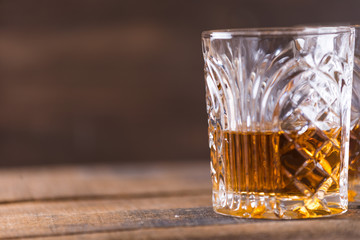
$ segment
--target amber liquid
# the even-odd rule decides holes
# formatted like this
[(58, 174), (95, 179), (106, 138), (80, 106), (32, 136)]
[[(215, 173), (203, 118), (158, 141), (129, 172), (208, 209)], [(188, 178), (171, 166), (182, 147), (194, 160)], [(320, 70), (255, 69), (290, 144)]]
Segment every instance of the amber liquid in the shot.
[[(222, 140), (222, 147), (218, 148), (222, 153), (223, 168), (217, 169), (217, 173), (221, 175), (220, 179), (224, 179), (224, 190), (231, 195), (246, 196), (263, 197), (271, 199), (275, 197), (276, 201), (292, 202), (296, 204), (291, 207), (285, 207), (285, 215), (290, 218), (303, 218), (325, 216), (343, 212), (345, 208), (339, 207), (339, 200), (329, 201), (340, 194), (339, 182), (341, 161), (340, 155), (341, 139), (341, 129), (335, 129), (327, 131), (322, 131), (314, 129), (308, 129), (300, 133), (282, 132), (243, 132), (229, 131), (217, 132)], [(255, 217), (262, 218), (267, 214), (266, 210), (268, 203), (248, 207), (246, 205), (234, 208), (235, 202), (227, 207), (215, 206), (215, 210), (220, 213), (244, 217)], [(218, 158), (212, 154), (213, 166), (221, 166)], [(214, 192), (216, 197), (220, 186), (218, 182), (213, 181)]]
[(349, 166), (349, 201), (360, 201), (360, 147), (360, 125), (358, 124), (350, 131), (350, 135)]
[(224, 131), (224, 137), (225, 161), (226, 171), (225, 176), (228, 189), (235, 192), (276, 193), (281, 196), (287, 197), (291, 196), (306, 197), (310, 196), (321, 190), (322, 192), (338, 191), (339, 185), (338, 185), (340, 161), (340, 151), (338, 144), (340, 141), (340, 136), (333, 142), (323, 133), (318, 132), (313, 128), (300, 135), (294, 134), (286, 134), (282, 132), (234, 132)]

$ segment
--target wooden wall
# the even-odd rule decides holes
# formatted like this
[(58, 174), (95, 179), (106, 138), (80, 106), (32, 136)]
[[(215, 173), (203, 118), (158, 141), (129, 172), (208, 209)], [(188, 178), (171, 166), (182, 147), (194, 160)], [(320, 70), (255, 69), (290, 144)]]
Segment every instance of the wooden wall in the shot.
[(255, 0), (236, 1), (232, 0), (217, 1), (113, 0), (1, 0), (0, 5), (0, 165), (9, 165), (51, 163), (76, 163), (87, 162), (175, 160), (208, 158), (206, 112), (200, 36), (201, 31), (215, 28), (289, 26), (296, 24), (359, 21), (360, 1), (309, 0), (279, 1)]

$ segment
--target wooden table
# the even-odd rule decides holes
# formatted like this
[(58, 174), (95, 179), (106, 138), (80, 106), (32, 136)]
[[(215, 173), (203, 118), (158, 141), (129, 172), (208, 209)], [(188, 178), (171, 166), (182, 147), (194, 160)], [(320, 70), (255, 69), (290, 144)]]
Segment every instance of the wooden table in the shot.
[(352, 204), (349, 211), (345, 215), (323, 219), (303, 220), (255, 220), (234, 218), (219, 215), (212, 212), (209, 170), (208, 161), (186, 161), (182, 162), (151, 163), (132, 165), (61, 166), (6, 169), (0, 170), (1, 189), (0, 194), (0, 238), (5, 239), (74, 239), (268, 239), (327, 239), (360, 239), (360, 209), (356, 204)]

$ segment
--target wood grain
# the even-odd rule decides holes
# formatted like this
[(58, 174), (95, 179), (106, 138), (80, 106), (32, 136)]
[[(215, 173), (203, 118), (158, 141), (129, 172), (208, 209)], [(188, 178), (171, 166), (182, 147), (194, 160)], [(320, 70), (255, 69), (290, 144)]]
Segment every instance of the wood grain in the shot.
[[(7, 204), (0, 207), (0, 238), (11, 238), (39, 236), (64, 235), (83, 233), (100, 232), (162, 227), (170, 227), (188, 225), (201, 225), (213, 223), (214, 220), (206, 216), (214, 216), (213, 212), (208, 210), (205, 206), (210, 206), (210, 197), (206, 195), (204, 196), (195, 196), (133, 199), (115, 200), (96, 200), (57, 202), (38, 202), (11, 204)], [(219, 215), (215, 216), (221, 219), (223, 217)], [(195, 207), (201, 207), (198, 211)], [(188, 218), (192, 216), (192, 220)], [(227, 218), (231, 221), (232, 218)]]
[(137, 166), (132, 165), (58, 166), (0, 170), (0, 179), (5, 187), (0, 194), (2, 203), (0, 207), (0, 239), (63, 239), (67, 240), (82, 239), (258, 239), (330, 239), (360, 239), (360, 205), (351, 204), (348, 213), (335, 217), (320, 219), (287, 221), (281, 220), (261, 220), (234, 218), (213, 213), (211, 205), (210, 178), (208, 173), (209, 165), (204, 162), (187, 162), (181, 163), (150, 163)]
[[(335, 219), (333, 220), (312, 220), (308, 221), (304, 220), (300, 221), (268, 222), (250, 223), (226, 225), (196, 226), (192, 227), (163, 228), (151, 229), (143, 229), (131, 231), (112, 232), (74, 235), (70, 236), (62, 236), (61, 239), (70, 240), (81, 239), (121, 239), (125, 240), (130, 239), (140, 239), (144, 240), (163, 239), (203, 239), (226, 240), (231, 239), (262, 240), (268, 240), (272, 239), (281, 240), (302, 240), (306, 239), (327, 240), (344, 240), (342, 239), (356, 240), (360, 239), (359, 223), (349, 220), (345, 220), (339, 221)], [(47, 240), (56, 240), (60, 237), (46, 237)]]
[(109, 198), (147, 196), (172, 195), (210, 193), (211, 185), (208, 161), (185, 161), (184, 163), (176, 162), (172, 162), (141, 163), (134, 165), (106, 165), (84, 166), (63, 166), (4, 169), (0, 169), (0, 182), (3, 184), (0, 192), (0, 202), (28, 201), (33, 200), (56, 199), (102, 198)]
[[(360, 209), (351, 209), (347, 215), (324, 219), (290, 221), (245, 219), (235, 218), (215, 214), (210, 207), (200, 207), (210, 205), (208, 196), (201, 197), (192, 197), (153, 199), (143, 206), (144, 200), (132, 201), (131, 205), (132, 210), (126, 210), (127, 206), (121, 206), (121, 202), (101, 202), (57, 203), (43, 204), (25, 203), (5, 210), (0, 208), (1, 238), (25, 238), (59, 236), (69, 235), (69, 239), (83, 239), (90, 236), (90, 239), (105, 238), (112, 236), (116, 236), (122, 239), (131, 239), (138, 235), (138, 239), (151, 239), (159, 236), (163, 239), (173, 238), (178, 239), (198, 238), (203, 239), (215, 237), (229, 237), (242, 236), (246, 239), (261, 239), (279, 236), (275, 239), (285, 239), (292, 236), (296, 239), (302, 239), (306, 237), (314, 237), (321, 239), (333, 239), (342, 235), (348, 239), (355, 239), (360, 236), (359, 222), (360, 218)], [(187, 208), (172, 208), (180, 206), (199, 206)], [(145, 209), (153, 206), (157, 209)], [(198, 226), (212, 226), (202, 228)], [(86, 235), (87, 233), (96, 235)]]
[[(156, 231), (145, 231), (149, 240), (157, 234), (163, 235), (163, 239), (169, 238), (171, 233), (171, 227), (179, 236), (193, 238), (200, 237), (204, 238), (213, 236), (235, 236), (240, 233), (250, 237), (258, 237), (268, 234), (276, 235), (281, 233), (284, 238), (297, 234), (302, 237), (313, 236), (331, 237), (346, 232), (348, 237), (360, 237), (359, 225), (360, 219), (360, 209), (351, 209), (346, 215), (325, 219), (290, 221), (245, 219), (229, 217), (215, 214), (210, 206), (210, 195), (202, 196), (172, 197), (125, 200), (107, 200), (61, 202), (22, 203), (0, 206), (0, 238), (42, 237), (72, 235), (82, 235), (86, 233), (107, 233), (118, 232), (117, 236), (122, 238), (133, 238), (131, 231), (138, 231), (148, 229), (161, 229)], [(191, 228), (200, 226), (215, 226), (218, 231), (199, 231)], [(232, 231), (222, 230), (218, 225), (232, 225), (236, 224), (236, 232), (234, 227), (229, 227)], [(182, 232), (178, 228), (183, 229), (187, 227), (187, 231)], [(70, 240), (79, 237), (71, 236)], [(146, 236), (141, 234), (142, 238)]]

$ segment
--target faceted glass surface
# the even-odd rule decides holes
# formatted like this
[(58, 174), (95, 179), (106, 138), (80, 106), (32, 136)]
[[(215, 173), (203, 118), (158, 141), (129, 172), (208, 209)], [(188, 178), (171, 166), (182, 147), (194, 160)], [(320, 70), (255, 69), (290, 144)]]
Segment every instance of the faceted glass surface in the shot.
[(347, 208), (347, 172), (350, 114), (354, 46), (354, 29), (347, 27), (324, 27), (316, 28), (233, 30), (206, 32), (202, 34), (205, 69), (206, 97), (209, 132), (209, 144), (211, 156), (211, 173), (213, 185), (213, 207), (216, 212), (242, 217), (265, 218), (306, 218), (327, 216), (344, 212)]

